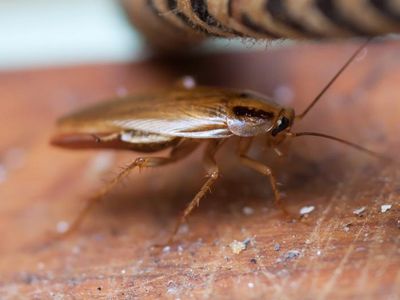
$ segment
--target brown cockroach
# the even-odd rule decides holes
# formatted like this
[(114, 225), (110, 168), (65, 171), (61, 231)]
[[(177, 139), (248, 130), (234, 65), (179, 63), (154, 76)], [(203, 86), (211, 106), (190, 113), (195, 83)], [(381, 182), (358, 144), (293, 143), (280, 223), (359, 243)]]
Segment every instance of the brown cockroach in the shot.
[(365, 46), (365, 43), (354, 53), (305, 110), (300, 114), (296, 115), (293, 109), (282, 107), (271, 99), (253, 92), (236, 90), (203, 87), (185, 88), (183, 86), (161, 93), (148, 94), (140, 96), (130, 96), (94, 106), (60, 119), (58, 123), (58, 132), (52, 140), (52, 144), (69, 148), (106, 148), (131, 150), (150, 153), (171, 148), (169, 157), (140, 157), (129, 163), (114, 179), (92, 198), (68, 231), (71, 232), (82, 220), (91, 207), (134, 168), (155, 167), (177, 162), (195, 150), (201, 144), (205, 142), (204, 163), (207, 174), (207, 180), (185, 209), (173, 232), (172, 237), (218, 178), (219, 172), (214, 156), (226, 139), (236, 136), (240, 136), (239, 149), (239, 159), (242, 164), (268, 177), (273, 191), (276, 205), (282, 207), (275, 177), (268, 166), (249, 157), (247, 153), (254, 136), (265, 135), (269, 145), (279, 153), (276, 147), (288, 137), (315, 136), (335, 140), (377, 157), (381, 156), (360, 146), (336, 137), (314, 132), (292, 132), (291, 127), (296, 119), (302, 119)]

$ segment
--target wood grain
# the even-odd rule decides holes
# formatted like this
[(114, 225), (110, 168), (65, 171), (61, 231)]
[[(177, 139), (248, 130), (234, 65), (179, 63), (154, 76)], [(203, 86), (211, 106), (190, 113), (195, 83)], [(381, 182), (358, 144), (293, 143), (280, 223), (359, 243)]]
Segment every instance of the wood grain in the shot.
[[(205, 299), (356, 299), (398, 299), (400, 294), (400, 172), (397, 162), (387, 164), (329, 141), (307, 138), (291, 141), (285, 158), (279, 159), (265, 148), (261, 140), (252, 154), (273, 167), (278, 176), (288, 209), (295, 215), (302, 206), (311, 205), (316, 208), (308, 217), (292, 222), (273, 206), (271, 192), (267, 180), (239, 165), (234, 155), (234, 141), (228, 143), (217, 157), (222, 169), (222, 178), (179, 234), (177, 243), (159, 251), (150, 246), (165, 240), (182, 208), (202, 184), (204, 177), (198, 152), (182, 163), (159, 169), (136, 173), (92, 212), (83, 225), (73, 236), (61, 241), (51, 239), (48, 232), (54, 232), (60, 221), (71, 221), (83, 206), (86, 197), (95, 191), (122, 166), (138, 154), (129, 152), (69, 151), (53, 148), (48, 145), (56, 118), (75, 109), (111, 96), (167, 86), (183, 74), (195, 75), (201, 83), (252, 89), (272, 95), (301, 111), (356, 48), (353, 44), (302, 45), (278, 50), (188, 58), (179, 63), (158, 61), (121, 65), (86, 66), (60, 69), (27, 71), (0, 74), (1, 121), (0, 140), (0, 298), (5, 299), (130, 299), (134, 298)], [(399, 150), (400, 80), (400, 42), (387, 42), (370, 45), (339, 79), (298, 128), (328, 133), (352, 140), (396, 159)], [(242, 241), (251, 238), (246, 250), (234, 255), (229, 245), (235, 240)], [(353, 210), (366, 206), (363, 216), (354, 215)], [(392, 208), (383, 214), (380, 207), (390, 203)]]

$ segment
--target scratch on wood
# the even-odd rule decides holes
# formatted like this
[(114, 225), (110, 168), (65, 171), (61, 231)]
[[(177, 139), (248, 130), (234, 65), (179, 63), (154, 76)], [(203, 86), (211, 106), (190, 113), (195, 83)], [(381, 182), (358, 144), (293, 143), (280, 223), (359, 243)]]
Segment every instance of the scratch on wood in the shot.
[(368, 217), (366, 217), (361, 227), (357, 233), (356, 233), (354, 238), (351, 243), (348, 247), (347, 251), (345, 252), (336, 269), (334, 270), (333, 270), (331, 278), (330, 278), (322, 289), (318, 298), (322, 300), (322, 299), (326, 299), (329, 294), (330, 293), (331, 293), (334, 286), (339, 276), (343, 273), (345, 264), (347, 263), (350, 256), (353, 252), (355, 248), (355, 241), (357, 241), (361, 234), (364, 230), (368, 220)]

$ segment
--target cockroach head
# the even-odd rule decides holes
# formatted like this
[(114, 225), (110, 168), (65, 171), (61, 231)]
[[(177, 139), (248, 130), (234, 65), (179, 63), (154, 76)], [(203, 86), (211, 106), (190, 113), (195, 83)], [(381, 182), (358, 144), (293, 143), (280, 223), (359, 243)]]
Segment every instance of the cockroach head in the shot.
[(284, 131), (289, 130), (294, 118), (294, 113), (292, 109), (284, 108), (266, 97), (252, 92), (242, 92), (237, 94), (235, 98), (230, 100), (229, 102), (227, 114), (227, 123), (230, 131), (237, 136), (249, 137), (268, 133), (275, 136)]

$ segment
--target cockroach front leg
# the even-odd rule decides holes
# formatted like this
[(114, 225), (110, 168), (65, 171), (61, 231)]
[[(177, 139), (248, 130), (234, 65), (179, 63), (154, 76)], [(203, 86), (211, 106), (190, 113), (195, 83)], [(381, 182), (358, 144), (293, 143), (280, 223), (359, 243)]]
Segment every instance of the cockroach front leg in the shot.
[(248, 157), (247, 153), (250, 147), (252, 139), (244, 139), (240, 141), (239, 148), (239, 155), (241, 163), (246, 166), (266, 176), (268, 176), (273, 193), (274, 194), (275, 204), (278, 207), (286, 214), (288, 214), (287, 210), (283, 205), (281, 201), (280, 194), (277, 186), (277, 182), (275, 177), (272, 172), (271, 168), (260, 162)]
[(198, 207), (201, 200), (210, 189), (217, 179), (219, 175), (219, 170), (215, 160), (215, 154), (216, 152), (222, 144), (224, 140), (211, 140), (205, 149), (204, 158), (204, 164), (207, 174), (208, 179), (203, 185), (200, 190), (191, 201), (187, 206), (183, 212), (179, 220), (176, 224), (174, 229), (167, 243), (171, 243), (176, 235), (180, 227), (186, 220), (195, 207)]
[(194, 142), (190, 140), (184, 140), (173, 148), (171, 152), (169, 157), (141, 157), (137, 158), (132, 162), (127, 165), (124, 169), (95, 195), (89, 199), (86, 205), (75, 220), (71, 225), (67, 231), (62, 234), (63, 237), (71, 233), (76, 230), (93, 207), (98, 202), (107, 194), (122, 180), (128, 176), (131, 171), (135, 168), (155, 167), (164, 165), (175, 162), (182, 159), (188, 155), (196, 149), (199, 144), (198, 142)]

